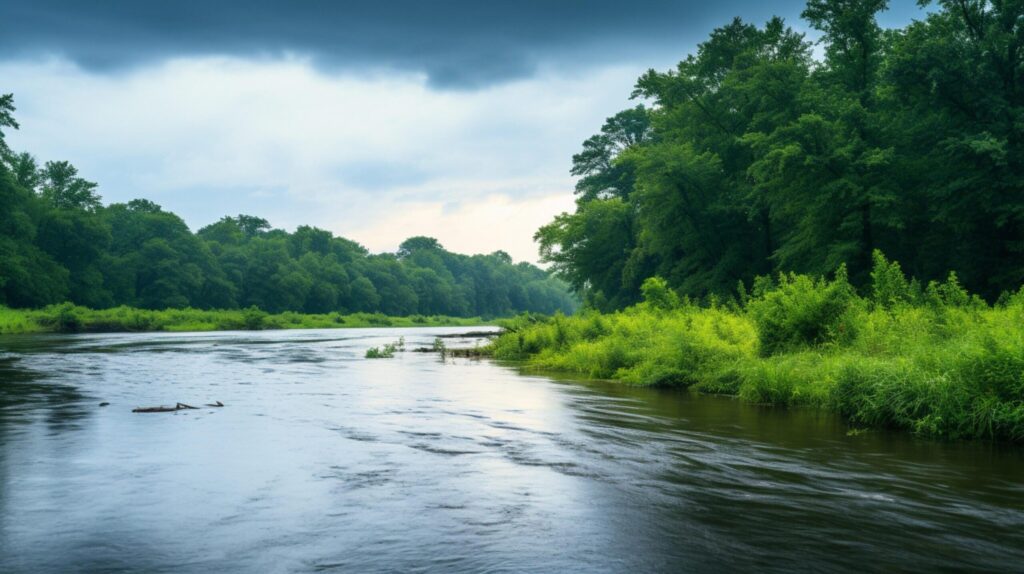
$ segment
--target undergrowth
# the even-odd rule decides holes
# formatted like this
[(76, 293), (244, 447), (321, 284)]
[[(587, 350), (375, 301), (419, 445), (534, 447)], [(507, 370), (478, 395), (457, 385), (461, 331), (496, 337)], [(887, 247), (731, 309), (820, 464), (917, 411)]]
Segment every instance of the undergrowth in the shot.
[(255, 307), (236, 310), (204, 310), (188, 308), (182, 309), (150, 310), (122, 306), (108, 309), (96, 310), (65, 303), (34, 310), (6, 308), (0, 305), (0, 334), (60, 332), (68, 333), (81, 332), (203, 331), (326, 328), (369, 327), (475, 326), (485, 324), (482, 319), (416, 315), (408, 317), (392, 317), (377, 313), (330, 314), (305, 314), (293, 312), (269, 314)]
[(1003, 296), (992, 306), (963, 290), (954, 273), (945, 281), (922, 286), (906, 279), (898, 265), (876, 252), (870, 292), (860, 296), (848, 282), (843, 268), (830, 279), (787, 274), (771, 279), (762, 278), (733, 301), (700, 306), (675, 295), (660, 278), (649, 279), (644, 289), (645, 302), (609, 315), (585, 310), (572, 317), (523, 316), (502, 322), (507, 331), (489, 348), (496, 358), (522, 360), (536, 369), (551, 369), (634, 384), (686, 387), (702, 392), (734, 395), (753, 403), (811, 406), (836, 410), (855, 426), (904, 429), (927, 436), (1024, 441), (1024, 291)]

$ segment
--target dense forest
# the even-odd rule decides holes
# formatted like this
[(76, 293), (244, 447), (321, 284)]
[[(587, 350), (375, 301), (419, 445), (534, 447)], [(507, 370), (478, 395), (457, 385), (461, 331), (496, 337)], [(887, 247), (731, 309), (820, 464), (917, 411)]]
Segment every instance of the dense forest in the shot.
[(904, 271), (924, 282), (943, 278), (954, 269), (963, 285), (990, 301), (1024, 284), (1024, 4), (1018, 1), (940, 0), (925, 18), (900, 29), (881, 29), (876, 18), (887, 0), (809, 0), (802, 18), (821, 35), (816, 45), (776, 18), (759, 27), (737, 19), (718, 29), (673, 71), (644, 73), (632, 95), (644, 103), (614, 115), (573, 159), (572, 173), (578, 176), (576, 212), (559, 216), (536, 233), (543, 257), (596, 309), (620, 309), (639, 301), (644, 280), (659, 275), (678, 293), (698, 298), (735, 295), (738, 283), (782, 271), (824, 275), (845, 263), (853, 286), (866, 289), (875, 249), (902, 263)]
[(66, 301), (97, 309), (121, 305), (152, 309), (176, 308), (227, 309), (255, 306), (269, 312), (296, 311), (308, 313), (351, 312), (381, 312), (388, 315), (504, 316), (523, 311), (546, 313), (571, 312), (576, 305), (565, 284), (529, 263), (514, 264), (506, 252), (469, 256), (448, 252), (433, 238), (415, 236), (402, 243), (397, 253), (371, 254), (361, 245), (317, 228), (303, 226), (291, 233), (271, 227), (265, 219), (249, 216), (226, 217), (193, 233), (181, 218), (144, 199), (102, 206), (96, 184), (80, 177), (75, 167), (66, 161), (50, 161), (40, 166), (32, 154), (10, 151), (3, 137), (3, 128), (17, 128), (12, 94), (0, 96), (0, 305), (31, 308)]

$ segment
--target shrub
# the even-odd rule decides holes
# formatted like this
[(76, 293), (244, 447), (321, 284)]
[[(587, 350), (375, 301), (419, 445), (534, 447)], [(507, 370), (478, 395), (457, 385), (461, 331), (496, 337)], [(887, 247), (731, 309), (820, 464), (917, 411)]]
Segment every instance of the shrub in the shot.
[(642, 298), (645, 304), (652, 309), (665, 310), (670, 310), (680, 307), (680, 302), (679, 297), (675, 292), (671, 290), (667, 282), (663, 279), (659, 277), (650, 277), (645, 280), (641, 287)]
[(267, 313), (255, 306), (251, 306), (243, 311), (243, 325), (246, 330), (258, 330), (262, 329), (267, 318)]
[(784, 274), (779, 275), (779, 284), (748, 304), (749, 313), (756, 325), (760, 341), (762, 354), (767, 355), (833, 341), (839, 338), (852, 339), (854, 325), (848, 314), (858, 299), (846, 277), (845, 267), (841, 267), (832, 282), (822, 279), (816, 280), (804, 275)]
[(872, 255), (873, 261), (873, 268), (871, 272), (872, 288), (872, 299), (875, 304), (885, 309), (890, 309), (898, 305), (912, 302), (915, 298), (913, 291), (897, 262), (889, 262), (880, 250), (875, 249)]
[(365, 358), (371, 359), (384, 358), (390, 358), (394, 357), (394, 349), (389, 347), (389, 345), (385, 345), (383, 349), (376, 347), (368, 348), (365, 354)]
[(71, 303), (64, 303), (52, 307), (48, 310), (52, 315), (52, 325), (56, 331), (64, 333), (75, 333), (80, 331), (83, 326), (83, 322), (80, 311), (76, 306)]
[(404, 337), (400, 337), (398, 341), (392, 343), (388, 343), (379, 348), (377, 347), (373, 347), (367, 350), (365, 354), (365, 358), (373, 359), (382, 358), (393, 358), (396, 352), (405, 350), (405, 344)]

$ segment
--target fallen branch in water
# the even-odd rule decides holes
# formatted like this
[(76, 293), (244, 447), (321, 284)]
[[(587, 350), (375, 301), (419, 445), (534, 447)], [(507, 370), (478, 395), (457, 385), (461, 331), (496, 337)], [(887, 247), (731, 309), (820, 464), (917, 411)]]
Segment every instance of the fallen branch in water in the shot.
[[(181, 410), (197, 410), (200, 408), (179, 402), (173, 407), (162, 406), (150, 407), (137, 407), (131, 411), (134, 413), (150, 413), (173, 412)], [(222, 407), (224, 406), (219, 400), (214, 404), (210, 404), (204, 405), (210, 407)]]
[(488, 338), (500, 335), (504, 332), (504, 329), (500, 330), (490, 331), (472, 331), (460, 333), (449, 333), (436, 335), (437, 338)]

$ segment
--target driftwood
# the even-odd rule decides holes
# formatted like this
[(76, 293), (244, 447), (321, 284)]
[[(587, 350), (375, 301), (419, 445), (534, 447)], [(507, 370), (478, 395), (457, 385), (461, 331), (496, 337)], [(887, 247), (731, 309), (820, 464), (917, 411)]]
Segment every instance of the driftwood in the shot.
[[(173, 412), (181, 410), (195, 410), (199, 408), (179, 402), (173, 407), (162, 406), (150, 407), (138, 407), (132, 410), (133, 413), (150, 413)], [(214, 404), (207, 404), (204, 406), (213, 407), (222, 407), (224, 406), (219, 400)]]
[(500, 335), (504, 330), (498, 331), (474, 331), (459, 333), (453, 333), (434, 335), (438, 338), (446, 339), (447, 338), (488, 338)]

